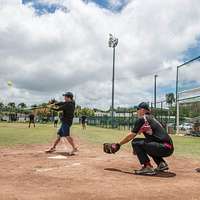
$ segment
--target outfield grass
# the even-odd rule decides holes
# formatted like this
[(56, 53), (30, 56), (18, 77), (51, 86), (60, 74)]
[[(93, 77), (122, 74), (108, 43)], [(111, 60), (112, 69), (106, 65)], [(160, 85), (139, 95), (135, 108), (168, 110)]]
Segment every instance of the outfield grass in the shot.
[(20, 123), (0, 123), (0, 146), (12, 146), (20, 144), (41, 144), (50, 142), (55, 136), (55, 131), (53, 127), (52, 129), (52, 125), (36, 125), (36, 128), (28, 128), (28, 124)]
[[(127, 135), (128, 131), (120, 130), (116, 130), (100, 128), (92, 127), (87, 127), (86, 131), (81, 130), (80, 126), (74, 128), (75, 133), (80, 137), (92, 143), (97, 143), (101, 144), (105, 142), (113, 142), (120, 141), (120, 139), (126, 135)], [(172, 135), (173, 140), (175, 148), (175, 154), (181, 156), (189, 157), (198, 158), (200, 159), (200, 137), (179, 136)], [(130, 148), (130, 144), (129, 144), (124, 148)]]
[[(29, 124), (17, 123), (0, 123), (0, 146), (14, 146), (20, 144), (45, 144), (51, 142), (54, 137), (55, 139), (56, 134), (56, 130), (52, 124), (44, 125), (36, 125), (36, 128), (27, 128)], [(91, 143), (100, 144), (107, 142), (116, 142), (126, 135), (128, 131), (120, 130), (116, 130), (100, 128), (91, 126), (87, 127), (87, 130), (82, 130), (81, 125), (74, 125), (72, 128), (72, 134), (76, 135), (82, 139), (87, 141)], [(193, 137), (177, 136), (172, 136), (174, 141), (175, 149), (175, 154), (187, 157), (200, 158), (200, 138)], [(123, 148), (130, 148), (130, 143)]]

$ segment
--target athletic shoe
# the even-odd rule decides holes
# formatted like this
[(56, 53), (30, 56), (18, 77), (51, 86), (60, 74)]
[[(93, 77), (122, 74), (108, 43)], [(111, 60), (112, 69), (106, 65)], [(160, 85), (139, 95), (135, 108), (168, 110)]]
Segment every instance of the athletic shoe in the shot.
[(74, 153), (78, 152), (78, 148), (73, 149), (70, 153), (72, 155), (74, 155)]
[(156, 173), (154, 169), (152, 168), (154, 167), (147, 166), (145, 167), (143, 167), (139, 170), (135, 170), (135, 174), (140, 175), (155, 175)]
[(155, 168), (155, 171), (162, 172), (169, 169), (168, 164), (165, 162), (161, 162), (158, 166), (159, 167)]
[(46, 150), (45, 149), (45, 153), (52, 153), (57, 150), (55, 149), (57, 148), (50, 147), (52, 148), (50, 148)]

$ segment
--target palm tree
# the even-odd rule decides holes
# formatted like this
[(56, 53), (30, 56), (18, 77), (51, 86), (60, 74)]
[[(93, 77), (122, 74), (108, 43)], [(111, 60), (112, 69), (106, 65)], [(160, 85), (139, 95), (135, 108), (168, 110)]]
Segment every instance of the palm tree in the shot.
[(18, 110), (18, 112), (23, 113), (25, 109), (26, 108), (27, 108), (26, 104), (22, 102), (23, 103), (19, 103), (17, 106)]
[(22, 102), (23, 103), (19, 103), (18, 105), (18, 109), (19, 108), (23, 109), (27, 107), (26, 104)]
[(1, 113), (2, 112), (4, 108), (4, 105), (1, 101), (0, 104), (0, 115)]
[(175, 101), (174, 93), (167, 93), (166, 96), (166, 103), (170, 106), (169, 111), (169, 120), (170, 118), (170, 112), (172, 108), (172, 106)]
[(175, 101), (174, 93), (169, 93), (167, 94), (166, 95), (166, 103), (170, 105), (171, 108), (172, 106), (172, 105)]
[(1, 111), (4, 107), (4, 105), (1, 101), (0, 103), (0, 109)]
[(9, 110), (13, 111), (17, 108), (16, 107), (14, 102), (9, 102), (7, 105), (7, 106), (9, 109)]

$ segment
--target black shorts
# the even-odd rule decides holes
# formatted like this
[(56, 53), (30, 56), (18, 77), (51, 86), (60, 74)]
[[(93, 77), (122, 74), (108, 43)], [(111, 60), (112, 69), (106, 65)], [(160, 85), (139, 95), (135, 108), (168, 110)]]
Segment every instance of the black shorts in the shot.
[(174, 148), (172, 143), (161, 143), (153, 141), (148, 141), (147, 139), (141, 138), (136, 138), (132, 140), (132, 145), (134, 153), (135, 154), (137, 155), (139, 160), (141, 164), (145, 164), (145, 163), (150, 161), (148, 157), (148, 155), (152, 157), (157, 164), (161, 163), (159, 162), (164, 160), (160, 158), (171, 156), (174, 151)]
[(70, 127), (67, 123), (63, 123), (63, 121), (59, 129), (57, 134), (61, 137), (65, 137), (70, 136)]

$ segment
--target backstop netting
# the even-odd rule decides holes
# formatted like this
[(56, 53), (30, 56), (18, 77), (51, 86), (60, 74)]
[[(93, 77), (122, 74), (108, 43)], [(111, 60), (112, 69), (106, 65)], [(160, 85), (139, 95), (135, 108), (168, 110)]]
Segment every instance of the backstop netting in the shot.
[(197, 58), (190, 61), (185, 64), (184, 64), (178, 68), (178, 72), (177, 103), (177, 128), (179, 132), (185, 132), (188, 134), (192, 134), (194, 131), (196, 124), (199, 123), (200, 119), (200, 77), (199, 73), (200, 69), (200, 57), (197, 57)]

